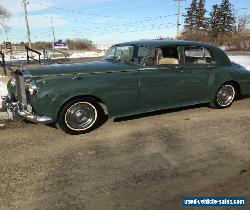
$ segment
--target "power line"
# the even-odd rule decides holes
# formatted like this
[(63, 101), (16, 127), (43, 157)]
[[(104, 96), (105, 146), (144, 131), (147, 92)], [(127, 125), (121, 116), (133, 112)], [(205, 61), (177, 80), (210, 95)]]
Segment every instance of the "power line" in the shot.
[[(93, 16), (105, 18), (109, 18), (126, 19), (131, 17), (114, 16), (104, 15), (103, 15), (92, 13), (88, 13), (75, 10), (69, 9), (67, 9), (59, 7), (52, 6), (48, 4), (39, 2), (38, 1), (30, 0), (29, 3), (37, 4), (45, 7), (58, 10), (66, 12), (74, 13), (86, 16)], [(149, 16), (150, 17), (142, 17), (142, 19), (153, 18)], [(164, 0), (159, 0), (162, 1), (166, 1)]]
[[(132, 32), (130, 33), (137, 32), (145, 31), (149, 30), (156, 29), (162, 30), (166, 28), (171, 28), (175, 27), (175, 24), (170, 25), (170, 24), (161, 24), (157, 25), (152, 25), (145, 27), (139, 27), (132, 29), (124, 30), (126, 29), (122, 30), (116, 30), (115, 32), (113, 31), (107, 32), (109, 31), (87, 31), (89, 32), (93, 35), (102, 36), (107, 35), (111, 35), (115, 33), (127, 33)], [(72, 32), (76, 32), (79, 36), (79, 32), (80, 33), (86, 30), (71, 30)], [(59, 34), (64, 34), (62, 33), (61, 33)]]
[[(103, 30), (101, 29), (107, 30), (107, 27), (109, 31), (109, 29), (113, 29), (119, 27), (131, 27), (131, 25), (133, 25), (145, 23), (156, 20), (158, 20), (166, 18), (173, 16), (176, 16), (176, 14), (171, 14), (173, 15), (168, 15), (152, 17), (150, 18), (148, 17), (147, 19), (143, 19), (138, 21), (129, 22), (127, 23), (119, 24), (113, 25), (115, 24), (109, 25), (111, 26), (107, 25), (107, 24), (101, 27), (97, 27), (85, 28), (82, 30)], [(74, 19), (68, 21), (71, 21), (72, 23), (76, 22), (81, 23), (85, 23), (87, 22), (80, 21), (76, 19), (72, 18)], [(44, 17), (52, 19), (51, 18), (53, 17), (51, 16), (44, 15)], [(171, 23), (169, 24), (174, 24), (172, 23)], [(54, 16), (53, 18), (55, 18)]]
[[(171, 16), (176, 16), (176, 14), (171, 14), (173, 15), (158, 16), (138, 21), (129, 22), (129, 23), (113, 25), (109, 26), (106, 25), (102, 27), (94, 27), (80, 28), (70, 30), (70, 31), (77, 32), (81, 31), (82, 32), (84, 31), (88, 33), (100, 35), (101, 34), (112, 34), (115, 32), (113, 31), (118, 32), (122, 31), (122, 33), (130, 32), (132, 28), (133, 31), (136, 26), (137, 31), (139, 27), (140, 28), (147, 28), (151, 26), (155, 26), (154, 27), (157, 25), (160, 26), (164, 24), (156, 24), (146, 25), (146, 26), (141, 23), (147, 23), (151, 21), (157, 20), (170, 17)], [(44, 15), (44, 17), (49, 19), (51, 22), (51, 18), (55, 19), (55, 17), (53, 16)], [(72, 22), (79, 22), (81, 23), (83, 21), (78, 21), (77, 19), (73, 19)], [(172, 26), (176, 24), (172, 23), (164, 23), (167, 24), (168, 26)], [(39, 35), (43, 34), (47, 34), (47, 32), (43, 32), (45, 33), (40, 33)], [(134, 25), (136, 24), (140, 24), (141, 25)], [(122, 27), (122, 29), (118, 28), (121, 27)]]
[[(176, 14), (173, 15), (170, 15), (160, 16), (149, 19), (142, 20), (134, 22), (123, 24), (111, 25), (113, 26), (107, 27), (108, 26), (98, 27), (84, 28), (78, 29), (80, 28), (70, 30), (70, 31), (75, 32), (82, 32), (84, 31), (88, 33), (100, 35), (101, 34), (113, 34), (115, 30), (115, 32), (119, 32), (124, 33), (134, 31), (140, 29), (138, 28), (143, 28), (154, 27), (158, 26), (167, 25), (168, 27), (172, 26), (171, 28), (177, 24), (171, 23), (158, 24), (144, 25), (131, 25), (133, 24), (137, 24), (146, 23), (153, 20), (156, 20), (169, 17), (170, 16), (175, 16)], [(52, 17), (50, 16), (45, 16), (43, 17), (50, 18), (50, 21)], [(121, 27), (122, 25), (122, 29), (117, 28), (120, 27)], [(41, 34), (47, 34), (47, 32), (43, 33)], [(136, 29), (132, 29), (135, 28), (136, 26)], [(76, 21), (75, 19), (74, 21)], [(57, 34), (59, 34), (58, 32)]]
[(91, 13), (87, 13), (79, 11), (68, 9), (52, 6), (48, 4), (39, 2), (37, 1), (30, 1), (30, 3), (37, 4), (45, 7), (54, 9), (62, 11), (74, 13), (87, 16), (93, 16), (105, 18), (116, 18), (121, 19), (126, 18), (128, 17), (111, 16), (107, 15), (103, 15)]
[[(112, 24), (111, 26), (106, 26), (109, 24), (107, 24), (102, 27), (88, 28), (80, 29), (83, 31), (87, 31), (87, 33), (92, 32), (90, 33), (95, 33), (98, 35), (103, 35), (115, 33), (113, 31), (120, 33), (130, 32), (143, 31), (148, 30), (148, 27), (151, 27), (151, 29), (162, 29), (158, 27), (163, 27), (164, 24), (154, 25), (145, 26), (141, 25), (137, 26), (133, 26), (137, 28), (135, 29), (131, 29), (131, 25), (140, 24), (146, 23), (151, 21), (158, 20), (169, 17), (178, 15), (177, 16), (178, 19), (180, 15), (180, 11), (178, 9), (178, 14), (162, 15), (163, 16), (151, 17), (144, 17), (140, 20), (127, 23), (117, 24), (116, 25)], [(78, 14), (90, 16), (95, 16), (109, 18), (126, 18), (124, 17), (116, 17), (103, 15), (88, 13), (63, 8), (55, 7), (45, 3), (43, 3), (36, 1), (31, 0), (30, 3), (37, 4), (50, 8), (68, 12), (76, 13)], [(55, 41), (55, 33), (52, 18), (50, 21), (53, 33), (53, 37)], [(176, 24), (171, 23), (167, 23), (169, 24), (163, 28), (171, 28)], [(70, 21), (73, 22), (78, 22), (82, 23), (84, 21), (80, 21), (76, 19), (74, 19)], [(23, 0), (25, 7), (27, 3), (27, 1), (26, 0)], [(123, 30), (115, 29), (119, 27), (123, 27)], [(107, 30), (113, 30), (109, 33), (107, 33)], [(137, 29), (140, 28), (143, 27), (142, 31)], [(161, 0), (157, 2), (162, 2), (166, 0)], [(70, 30), (73, 31), (79, 31), (79, 29), (77, 30)], [(128, 29), (124, 29), (125, 27), (129, 27)], [(96, 25), (99, 23), (92, 23)], [(178, 20), (177, 24), (180, 25)], [(48, 17), (50, 16), (46, 16), (44, 17)], [(29, 32), (29, 36), (30, 36), (30, 32)]]
[(137, 6), (134, 5), (134, 4), (130, 7), (122, 8), (109, 11), (110, 12), (117, 12), (121, 11), (121, 12), (126, 11), (130, 10), (129, 11), (136, 9), (141, 9), (143, 5), (144, 6), (147, 5), (152, 4), (150, 8), (152, 8), (154, 6), (158, 6), (159, 3), (164, 3), (167, 1), (165, 0), (157, 0), (159, 1), (148, 2), (144, 2), (143, 4), (141, 3)]
[[(174, 28), (175, 26), (175, 24), (170, 25), (170, 24), (160, 24), (156, 25), (151, 25), (146, 27), (142, 27), (132, 28), (128, 30), (122, 29), (124, 30), (108, 31), (87, 31), (90, 32), (93, 37), (93, 35), (98, 36), (108, 36), (112, 35), (116, 33), (122, 34), (127, 33), (133, 33), (146, 31), (159, 30), (164, 30), (167, 28)], [(76, 37), (77, 36), (83, 36), (80, 34), (86, 31), (84, 30), (70, 30), (70, 32), (77, 33)], [(44, 37), (44, 35), (42, 34), (40, 34), (36, 36), (34, 37)], [(63, 32), (56, 33), (60, 35), (65, 35), (65, 33)], [(43, 33), (45, 34), (49, 35), (48, 34), (48, 33)], [(68, 35), (71, 36), (73, 35)]]

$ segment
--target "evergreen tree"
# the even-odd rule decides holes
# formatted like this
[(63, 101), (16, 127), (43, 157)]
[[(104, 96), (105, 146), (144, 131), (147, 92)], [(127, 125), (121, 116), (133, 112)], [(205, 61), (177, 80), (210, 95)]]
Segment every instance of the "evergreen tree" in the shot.
[(219, 34), (221, 32), (220, 13), (221, 15), (220, 6), (216, 4), (214, 5), (213, 6), (211, 14), (210, 12), (209, 25), (209, 29), (212, 36), (216, 38)]
[(220, 6), (220, 23), (221, 21), (220, 28), (220, 32), (224, 34), (227, 34), (233, 32), (235, 29), (235, 18), (232, 11), (232, 5), (229, 0), (222, 0), (222, 2)]
[(233, 34), (231, 33), (235, 31), (235, 18), (232, 11), (232, 5), (229, 0), (222, 0), (221, 4), (220, 5), (214, 4), (216, 5), (213, 5), (212, 13), (211, 11), (209, 21), (210, 32), (213, 37), (217, 38), (219, 34), (226, 35), (228, 35)]
[(188, 29), (202, 29), (206, 28), (206, 20), (207, 20), (205, 16), (206, 11), (205, 8), (205, 0), (192, 0), (191, 4), (189, 8), (187, 8), (187, 14), (185, 17), (185, 28)]
[(185, 26), (186, 29), (191, 29), (196, 28), (196, 24), (197, 10), (197, 0), (192, 0), (191, 4), (189, 8), (187, 8), (187, 15), (185, 17), (185, 22), (184, 20)]
[(197, 12), (196, 21), (196, 27), (199, 29), (203, 29), (207, 28), (207, 18), (205, 16), (206, 11), (205, 8), (205, 0), (199, 0), (199, 2), (197, 4), (197, 10), (196, 14)]

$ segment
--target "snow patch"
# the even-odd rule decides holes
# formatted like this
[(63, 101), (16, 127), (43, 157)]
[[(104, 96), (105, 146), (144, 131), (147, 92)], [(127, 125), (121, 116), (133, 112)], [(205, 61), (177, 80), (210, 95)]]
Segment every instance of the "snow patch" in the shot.
[(233, 56), (229, 56), (230, 60), (243, 66), (250, 71), (250, 55), (237, 55)]
[[(76, 52), (72, 51), (64, 51), (64, 52), (69, 54), (68, 58), (80, 58), (97, 57), (101, 57), (105, 55), (105, 52), (103, 51), (99, 52), (93, 51), (80, 51)], [(27, 60), (27, 56), (25, 51), (21, 52), (21, 51), (19, 52), (15, 52), (11, 55), (12, 54), (6, 54), (5, 56), (5, 60), (8, 61), (22, 61)], [(62, 54), (58, 52), (49, 51), (48, 49), (48, 56), (52, 59), (57, 59), (64, 58), (66, 57)], [(35, 59), (39, 59), (39, 57), (37, 54), (33, 54), (33, 55)], [(44, 52), (40, 51), (41, 55), (41, 59), (43, 59), (43, 53)]]
[(7, 84), (4, 83), (0, 81), (0, 108), (2, 108), (2, 101), (1, 97), (3, 96), (7, 96), (8, 92), (7, 94)]
[(103, 52), (87, 51), (85, 52), (74, 53), (68, 58), (77, 58), (92, 57), (99, 57), (104, 56), (104, 52)]

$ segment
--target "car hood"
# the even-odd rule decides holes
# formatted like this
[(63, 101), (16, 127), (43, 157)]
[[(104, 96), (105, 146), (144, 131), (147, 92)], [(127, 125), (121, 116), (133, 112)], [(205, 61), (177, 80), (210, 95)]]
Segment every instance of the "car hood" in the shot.
[(33, 77), (43, 77), (57, 75), (67, 75), (67, 74), (71, 75), (75, 73), (85, 74), (98, 73), (103, 73), (117, 71), (122, 71), (134, 69), (138, 68), (138, 66), (134, 65), (130, 65), (125, 63), (108, 61), (104, 60), (102, 61), (95, 61), (82, 63), (66, 64), (56, 64), (38, 67), (39, 68), (27, 68), (27, 72), (28, 70), (32, 76)]

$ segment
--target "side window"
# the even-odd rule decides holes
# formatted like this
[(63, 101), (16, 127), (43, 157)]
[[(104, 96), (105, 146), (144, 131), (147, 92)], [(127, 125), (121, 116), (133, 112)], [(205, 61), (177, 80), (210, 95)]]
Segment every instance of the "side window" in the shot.
[(117, 48), (113, 47), (109, 49), (108, 49), (105, 56), (106, 59), (110, 59), (114, 58), (116, 49)]
[(147, 67), (148, 66), (161, 65), (170, 65), (179, 64), (180, 62), (180, 57), (177, 46), (165, 46), (167, 47), (154, 48), (150, 53), (146, 62)]
[(207, 48), (199, 47), (186, 47), (185, 50), (185, 63), (188, 64), (214, 64), (215, 62), (210, 53), (208, 49)]
[(120, 46), (122, 47), (117, 47), (116, 50), (116, 55), (115, 55), (118, 59), (119, 60), (127, 61), (131, 60), (133, 56), (133, 52), (134, 48), (133, 46)]

